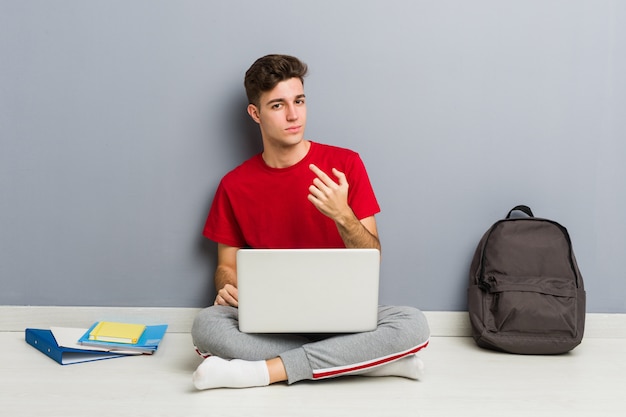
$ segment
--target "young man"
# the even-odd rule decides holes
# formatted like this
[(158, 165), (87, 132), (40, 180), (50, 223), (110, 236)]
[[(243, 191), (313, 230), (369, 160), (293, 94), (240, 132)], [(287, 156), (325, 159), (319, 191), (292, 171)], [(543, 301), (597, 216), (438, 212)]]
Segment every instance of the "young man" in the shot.
[(196, 350), (206, 358), (193, 374), (193, 382), (198, 389), (225, 387), (237, 388), (267, 385), (285, 380), (290, 384), (303, 379), (314, 379), (357, 374), (372, 376), (392, 375), (418, 379), (424, 365), (414, 354), (428, 344), (429, 330), (425, 317), (419, 310), (409, 307), (379, 307), (378, 328), (371, 332), (319, 337), (301, 335), (245, 334), (238, 331), (236, 253), (241, 247), (264, 248), (380, 248), (375, 216), (380, 210), (364, 166), (358, 154), (349, 150), (321, 144), (304, 139), (307, 113), (303, 82), (308, 67), (296, 58), (283, 55), (268, 55), (257, 60), (246, 73), (245, 80), (249, 115), (260, 127), (264, 152), (246, 161), (225, 176), (218, 187), (203, 234), (218, 243), (215, 282), (217, 293), (214, 305), (201, 311), (193, 322), (192, 335)]

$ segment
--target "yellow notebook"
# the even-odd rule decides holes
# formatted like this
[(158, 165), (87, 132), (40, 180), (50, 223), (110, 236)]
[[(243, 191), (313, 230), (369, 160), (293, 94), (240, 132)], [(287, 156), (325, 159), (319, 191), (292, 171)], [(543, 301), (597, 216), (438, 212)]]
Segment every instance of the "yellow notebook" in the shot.
[(89, 340), (95, 340), (99, 341), (119, 343), (136, 344), (139, 339), (145, 330), (146, 326), (142, 324), (136, 324), (112, 322), (100, 321), (89, 334)]

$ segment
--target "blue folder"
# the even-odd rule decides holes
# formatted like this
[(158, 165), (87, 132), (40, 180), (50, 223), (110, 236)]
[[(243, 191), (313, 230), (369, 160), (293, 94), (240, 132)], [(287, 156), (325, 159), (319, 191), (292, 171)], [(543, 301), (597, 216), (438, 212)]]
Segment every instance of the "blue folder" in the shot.
[(57, 362), (62, 365), (116, 358), (126, 356), (122, 354), (111, 352), (107, 352), (69, 348), (59, 346), (51, 330), (27, 328), (25, 331), (25, 341), (29, 344)]

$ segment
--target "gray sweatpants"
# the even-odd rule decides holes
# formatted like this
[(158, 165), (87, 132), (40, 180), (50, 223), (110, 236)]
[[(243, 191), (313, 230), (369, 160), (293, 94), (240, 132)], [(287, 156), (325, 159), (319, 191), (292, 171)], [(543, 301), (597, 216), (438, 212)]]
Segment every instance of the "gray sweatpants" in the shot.
[(428, 345), (430, 332), (426, 318), (420, 310), (411, 307), (379, 306), (377, 329), (368, 332), (334, 335), (269, 334), (248, 334), (240, 332), (238, 328), (238, 308), (223, 306), (213, 306), (202, 310), (195, 318), (192, 329), (193, 343), (201, 355), (214, 355), (224, 359), (263, 360), (280, 357), (285, 367), (289, 384), (306, 379), (318, 379), (365, 372), (415, 353)]

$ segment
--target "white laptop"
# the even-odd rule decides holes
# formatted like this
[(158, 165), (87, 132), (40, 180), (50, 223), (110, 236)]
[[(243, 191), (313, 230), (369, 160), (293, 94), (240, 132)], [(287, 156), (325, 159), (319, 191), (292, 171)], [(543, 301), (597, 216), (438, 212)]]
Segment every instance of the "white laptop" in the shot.
[(375, 249), (242, 249), (237, 252), (238, 297), (239, 307), (239, 330), (248, 333), (348, 333), (374, 330), (377, 326), (380, 252)]

